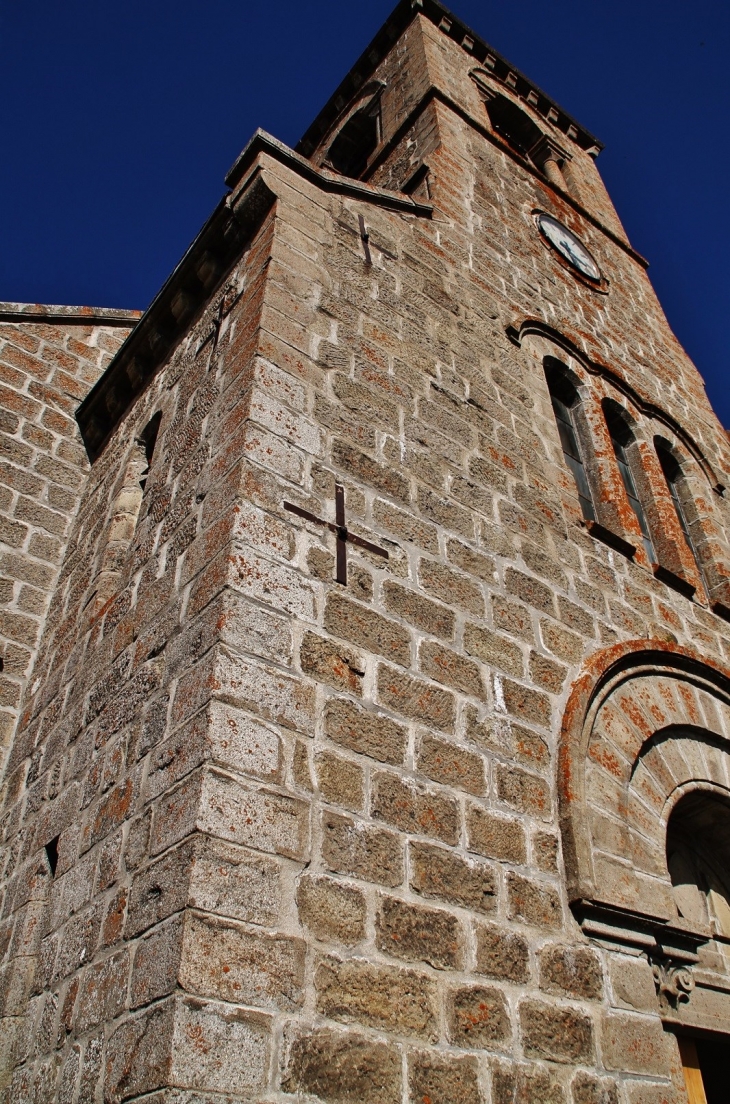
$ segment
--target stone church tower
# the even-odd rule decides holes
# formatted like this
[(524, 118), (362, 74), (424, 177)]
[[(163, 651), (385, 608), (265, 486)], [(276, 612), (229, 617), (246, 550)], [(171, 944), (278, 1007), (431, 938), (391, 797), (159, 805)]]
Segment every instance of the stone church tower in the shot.
[(307, 1104), (718, 1104), (726, 1099), (730, 1020), (730, 449), (695, 369), (674, 337), (595, 168), (600, 143), (435, 0), (403, 0), (294, 151), (259, 131), (226, 178), (230, 189), (145, 315), (2, 307), (2, 705), (8, 751), (0, 817), (0, 1100), (5, 1104)]

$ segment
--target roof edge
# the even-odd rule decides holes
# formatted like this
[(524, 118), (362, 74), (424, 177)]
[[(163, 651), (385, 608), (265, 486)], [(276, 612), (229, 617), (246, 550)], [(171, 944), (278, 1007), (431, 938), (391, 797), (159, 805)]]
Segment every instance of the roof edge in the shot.
[(142, 316), (143, 311), (111, 308), (67, 305), (56, 305), (9, 302), (0, 302), (0, 322), (27, 322), (36, 321), (73, 324), (94, 324), (112, 326), (134, 326)]
[(430, 219), (434, 209), (409, 197), (321, 170), (264, 131), (257, 130), (226, 178), (232, 190), (225, 194), (134, 329), (77, 410), (76, 417), (90, 460), (99, 456), (112, 433), (199, 313), (202, 305), (220, 285), (244, 247), (279, 197), (267, 186), (258, 157), (264, 153), (327, 192), (337, 193), (405, 214)]
[(234, 192), (261, 153), (265, 153), (324, 191), (340, 194), (394, 210), (429, 218), (433, 215), (433, 205), (419, 201), (403, 193), (393, 191), (355, 179), (346, 177), (329, 170), (317, 167), (310, 161), (264, 130), (258, 128), (225, 177), (225, 183)]
[(582, 148), (595, 150), (596, 155), (605, 145), (558, 104), (558, 103), (457, 17), (438, 0), (401, 0), (376, 35), (305, 132), (295, 148), (296, 152), (309, 158), (324, 136), (331, 128), (345, 107), (369, 78), (397, 40), (419, 14), (427, 18), (464, 49), (475, 62), (488, 64), (494, 75), (525, 99), (532, 93), (546, 112), (553, 109), (559, 117), (554, 123)]

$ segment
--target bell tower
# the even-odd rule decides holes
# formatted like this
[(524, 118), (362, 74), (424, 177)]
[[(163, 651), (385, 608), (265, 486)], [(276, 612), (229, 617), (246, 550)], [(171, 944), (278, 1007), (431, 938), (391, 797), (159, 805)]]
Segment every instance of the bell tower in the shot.
[(730, 518), (726, 495), (730, 448), (696, 371), (674, 336), (598, 175), (599, 141), (436, 0), (403, 0), (293, 151), (259, 130), (228, 173), (226, 196), (75, 414), (90, 461), (9, 757), (2, 795), (0, 1102), (67, 1104), (316, 1104), (651, 1104), (718, 1099), (717, 1064), (730, 1024), (730, 888), (722, 860), (730, 834)]

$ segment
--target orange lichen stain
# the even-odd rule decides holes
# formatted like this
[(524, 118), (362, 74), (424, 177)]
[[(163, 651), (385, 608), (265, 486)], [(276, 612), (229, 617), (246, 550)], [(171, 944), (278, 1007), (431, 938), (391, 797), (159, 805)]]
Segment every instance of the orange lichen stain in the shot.
[(206, 1043), (204, 1033), (201, 1026), (191, 1024), (186, 1027), (186, 1035), (196, 1050), (200, 1053), (207, 1054), (211, 1047)]
[(614, 777), (620, 780), (626, 772), (619, 758), (605, 747), (600, 744), (592, 744), (589, 751), (591, 759)]

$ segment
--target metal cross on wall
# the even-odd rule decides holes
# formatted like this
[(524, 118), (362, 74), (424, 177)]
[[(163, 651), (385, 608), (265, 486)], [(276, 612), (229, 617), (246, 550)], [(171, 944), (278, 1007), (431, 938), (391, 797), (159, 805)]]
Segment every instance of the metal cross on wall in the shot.
[(288, 502), (284, 502), (284, 509), (312, 523), (323, 526), (336, 534), (337, 540), (336, 569), (336, 581), (343, 585), (347, 585), (347, 543), (351, 543), (385, 559), (389, 559), (389, 553), (384, 549), (350, 532), (346, 524), (345, 513), (345, 494), (343, 485), (335, 484), (335, 522), (330, 522), (320, 518), (308, 511)]

